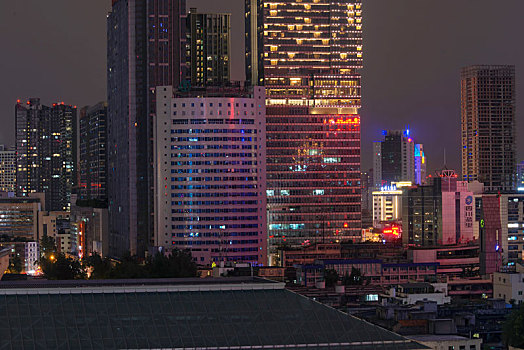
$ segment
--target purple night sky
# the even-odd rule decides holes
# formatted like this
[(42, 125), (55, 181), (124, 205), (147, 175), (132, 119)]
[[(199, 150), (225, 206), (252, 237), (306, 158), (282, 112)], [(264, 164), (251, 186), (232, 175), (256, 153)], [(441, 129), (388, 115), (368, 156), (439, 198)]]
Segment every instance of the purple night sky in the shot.
[[(364, 170), (372, 166), (372, 141), (379, 139), (381, 129), (399, 129), (409, 124), (415, 141), (424, 143), (430, 171), (442, 168), (445, 147), (448, 167), (460, 170), (460, 108), (459, 73), (462, 66), (473, 64), (515, 64), (517, 73), (517, 131), (524, 132), (522, 113), (524, 102), (523, 86), (524, 78), (524, 47), (519, 37), (524, 31), (524, 0), (443, 0), (436, 2), (413, 0), (364, 0), (364, 49), (362, 131), (362, 161)], [(0, 43), (1, 47), (0, 70), (0, 119), (4, 127), (0, 129), (0, 142), (9, 145), (14, 144), (14, 105), (17, 99), (40, 96), (45, 104), (61, 101), (78, 106), (93, 104), (106, 99), (106, 15), (110, 7), (110, 0), (17, 0), (0, 2)], [(196, 7), (202, 12), (232, 12), (232, 63), (234, 80), (242, 80), (244, 76), (244, 55), (243, 0), (188, 0), (188, 7)], [(524, 141), (518, 138), (518, 161), (524, 158)]]

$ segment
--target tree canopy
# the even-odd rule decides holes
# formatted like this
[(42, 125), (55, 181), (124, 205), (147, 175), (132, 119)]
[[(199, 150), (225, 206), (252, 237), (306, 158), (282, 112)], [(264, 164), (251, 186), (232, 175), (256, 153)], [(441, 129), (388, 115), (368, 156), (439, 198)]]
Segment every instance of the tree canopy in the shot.
[(514, 310), (506, 321), (503, 328), (503, 339), (505, 344), (511, 346), (518, 348), (524, 348), (524, 308), (522, 306)]

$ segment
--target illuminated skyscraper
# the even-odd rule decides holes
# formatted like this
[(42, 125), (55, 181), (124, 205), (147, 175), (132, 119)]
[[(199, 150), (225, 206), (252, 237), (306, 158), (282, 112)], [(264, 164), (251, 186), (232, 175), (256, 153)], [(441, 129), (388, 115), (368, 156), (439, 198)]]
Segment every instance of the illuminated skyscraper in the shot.
[(305, 3), (298, 0), (269, 1), (265, 0), (246, 0), (246, 79), (253, 84), (264, 85), (266, 89), (267, 127), (267, 180), (269, 241), (270, 253), (276, 253), (280, 246), (299, 246), (321, 240), (343, 240), (360, 234), (361, 224), (360, 171), (360, 119), (358, 112), (361, 105), (361, 79), (358, 69), (362, 67), (362, 6), (359, 0), (343, 1), (317, 0)]
[(12, 149), (6, 149), (4, 145), (0, 145), (0, 192), (16, 192), (16, 150)]
[(155, 186), (157, 190), (155, 198), (155, 234), (156, 246), (162, 246), (168, 249), (189, 249), (195, 262), (206, 265), (222, 261), (239, 261), (265, 265), (267, 260), (266, 174), (265, 169), (266, 154), (264, 89), (258, 86), (252, 89), (226, 88), (200, 89), (196, 92), (178, 93), (173, 96), (173, 87), (158, 87), (158, 116), (155, 120)]
[(101, 102), (93, 106), (82, 108), (80, 112), (79, 125), (79, 130), (80, 134), (79, 143), (79, 195), (81, 200), (92, 200), (107, 201), (107, 102)]
[(18, 102), (15, 107), (16, 129), (17, 175), (17, 196), (25, 196), (37, 192), (45, 192), (45, 208), (52, 211), (65, 211), (70, 209), (70, 198), (72, 190), (76, 183), (76, 162), (77, 122), (77, 112), (76, 107), (62, 103), (55, 104), (51, 107), (41, 105), (40, 99), (31, 99), (24, 104)]
[(108, 16), (107, 28), (108, 46), (107, 58), (108, 96), (108, 197), (110, 224), (110, 255), (119, 256), (127, 252), (144, 256), (147, 249), (153, 245), (153, 224), (154, 220), (153, 203), (153, 122), (156, 111), (156, 86), (178, 86), (185, 78), (185, 39), (185, 0), (112, 0), (112, 11)]
[[(404, 130), (395, 130), (383, 131), (384, 141), (374, 142), (374, 168), (375, 186), (377, 190), (384, 184), (390, 184), (394, 182), (408, 181), (416, 184), (416, 155), (415, 144), (410, 135), (410, 129)], [(420, 171), (422, 171), (422, 158), (420, 158)]]
[(477, 180), (484, 184), (485, 193), (512, 192), (514, 188), (516, 170), (515, 143), (515, 67), (510, 65), (498, 66), (476, 65), (463, 68), (461, 74), (461, 104), (462, 138), (462, 173), (464, 180), (469, 181)]
[(422, 144), (415, 144), (414, 153), (415, 151), (414, 158), (414, 163), (415, 161), (414, 168), (415, 174), (414, 183), (421, 185), (426, 184), (426, 160), (424, 150)]
[(517, 165), (517, 181), (516, 190), (519, 192), (524, 192), (524, 161), (523, 161), (518, 164)]
[(190, 76), (191, 86), (219, 85), (229, 82), (230, 78), (230, 14), (217, 14), (199, 13), (193, 7), (187, 17), (187, 48), (186, 53), (187, 57), (186, 62)]

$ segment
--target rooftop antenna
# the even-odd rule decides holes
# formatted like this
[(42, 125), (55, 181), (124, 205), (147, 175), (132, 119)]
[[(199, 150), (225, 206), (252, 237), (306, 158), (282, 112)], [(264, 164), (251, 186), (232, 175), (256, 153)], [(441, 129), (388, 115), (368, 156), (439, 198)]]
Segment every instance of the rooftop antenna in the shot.
[(444, 146), (444, 166), (445, 170), (447, 168), (446, 155), (446, 149)]

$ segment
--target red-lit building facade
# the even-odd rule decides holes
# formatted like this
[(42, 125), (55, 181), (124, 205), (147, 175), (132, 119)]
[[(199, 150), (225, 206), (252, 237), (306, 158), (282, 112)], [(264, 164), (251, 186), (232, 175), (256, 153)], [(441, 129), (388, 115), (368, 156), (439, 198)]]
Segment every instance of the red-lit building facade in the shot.
[(360, 176), (360, 118), (358, 113), (361, 103), (361, 79), (358, 69), (362, 67), (362, 6), (359, 0), (333, 2), (326, 0), (305, 3), (295, 0), (286, 0), (275, 2), (264, 0), (246, 0), (246, 75), (249, 83), (266, 86), (267, 124), (267, 189), (269, 248), (270, 256), (277, 257), (280, 246), (300, 247), (304, 242), (335, 242), (360, 235), (361, 221)]

